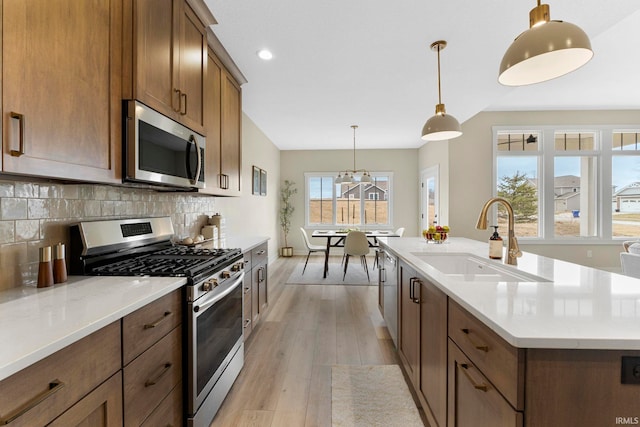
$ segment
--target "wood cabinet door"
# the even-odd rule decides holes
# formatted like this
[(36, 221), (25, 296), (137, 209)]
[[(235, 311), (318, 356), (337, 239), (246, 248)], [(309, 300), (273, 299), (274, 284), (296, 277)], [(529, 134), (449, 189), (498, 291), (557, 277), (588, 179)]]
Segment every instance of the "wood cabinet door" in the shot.
[(222, 66), (218, 62), (212, 50), (208, 49), (207, 60), (207, 71), (204, 83), (203, 94), (204, 92), (204, 120), (206, 135), (205, 168), (205, 181), (206, 187), (198, 192), (209, 194), (224, 194), (220, 188), (221, 142), (221, 84)]
[(122, 100), (122, 1), (114, 0), (79, 1), (75, 0), (5, 0), (2, 4), (3, 47), (2, 51), (3, 171), (25, 175), (114, 183), (121, 182), (121, 165)]
[(523, 427), (523, 413), (514, 410), (498, 391), (450, 339), (448, 345), (449, 352), (448, 377), (448, 416), (447, 423), (448, 427), (464, 427), (468, 426), (481, 427)]
[(51, 427), (121, 427), (123, 423), (122, 388), (122, 375), (120, 371), (78, 402), (49, 425)]
[(178, 57), (179, 61), (177, 87), (180, 92), (179, 113), (183, 124), (193, 130), (202, 134), (205, 134), (204, 116), (204, 96), (203, 91), (207, 65), (207, 40), (204, 25), (184, 0), (180, 20)]
[(174, 82), (174, 72), (178, 66), (178, 58), (174, 51), (177, 42), (179, 23), (179, 0), (135, 0), (134, 12), (135, 38), (133, 43), (135, 84), (134, 89), (134, 97), (154, 109), (170, 117), (176, 118), (180, 108), (180, 97), (177, 86), (177, 82)]
[(415, 270), (403, 262), (399, 264), (399, 274), (400, 284), (398, 297), (400, 309), (399, 340), (398, 347), (400, 358), (410, 378), (416, 389), (418, 384), (419, 362), (419, 317), (420, 313), (419, 309), (420, 291), (419, 286), (416, 286), (415, 281), (417, 275)]
[(428, 417), (433, 417), (437, 426), (446, 426), (446, 413), (447, 403), (446, 399), (447, 383), (447, 324), (448, 302), (445, 294), (424, 278), (420, 278), (420, 352), (419, 395), (424, 404), (428, 405), (429, 410), (425, 409)]
[(264, 261), (257, 269), (258, 291), (258, 296), (259, 312), (262, 313), (265, 311), (268, 305), (267, 265)]
[(241, 172), (242, 168), (241, 157), (241, 91), (240, 87), (229, 73), (224, 69), (222, 69), (221, 84), (221, 113), (221, 171), (223, 179), (223, 186), (229, 195), (240, 195), (241, 187)]

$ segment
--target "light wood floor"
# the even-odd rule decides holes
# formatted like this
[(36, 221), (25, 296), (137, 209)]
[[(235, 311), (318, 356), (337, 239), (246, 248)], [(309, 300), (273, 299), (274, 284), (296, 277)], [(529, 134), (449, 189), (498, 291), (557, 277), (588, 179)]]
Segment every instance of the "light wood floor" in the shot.
[[(245, 365), (213, 422), (212, 427), (246, 426), (275, 427), (331, 426), (331, 367), (335, 364), (366, 365), (377, 364), (398, 364), (397, 354), (377, 306), (377, 286), (293, 285), (283, 285), (291, 272), (304, 257), (280, 258), (269, 265), (269, 309), (245, 344)], [(333, 268), (339, 268), (340, 257), (331, 260)], [(312, 257), (311, 262), (320, 262), (321, 257)]]

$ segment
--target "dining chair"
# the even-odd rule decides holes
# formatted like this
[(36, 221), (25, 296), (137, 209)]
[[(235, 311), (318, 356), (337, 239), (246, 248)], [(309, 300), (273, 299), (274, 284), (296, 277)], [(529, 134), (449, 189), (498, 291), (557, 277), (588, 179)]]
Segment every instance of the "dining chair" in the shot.
[(309, 258), (310, 254), (314, 252), (323, 252), (326, 258), (327, 252), (327, 247), (323, 245), (316, 245), (311, 243), (305, 229), (302, 227), (299, 228), (303, 236), (305, 244), (308, 250), (308, 253), (305, 262), (302, 274), (304, 274)]
[(402, 237), (404, 233), (405, 229), (404, 227), (401, 227), (399, 228), (395, 231), (395, 234), (399, 235), (398, 236), (398, 237)]
[(631, 277), (640, 278), (640, 254), (631, 253), (625, 252), (621, 252), (620, 256), (622, 271), (623, 274)]
[(370, 280), (366, 256), (370, 250), (369, 242), (364, 232), (360, 231), (350, 231), (345, 238), (344, 248), (345, 260), (344, 265), (343, 282), (346, 275), (350, 256), (359, 256), (364, 269), (367, 275), (368, 280)]

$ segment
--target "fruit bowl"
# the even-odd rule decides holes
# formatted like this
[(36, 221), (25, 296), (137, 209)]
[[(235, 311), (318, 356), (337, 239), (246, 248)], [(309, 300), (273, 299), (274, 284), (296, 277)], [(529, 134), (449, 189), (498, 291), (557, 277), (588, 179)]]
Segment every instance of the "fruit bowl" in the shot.
[(427, 242), (431, 241), (435, 243), (440, 244), (444, 242), (448, 238), (448, 234), (450, 230), (448, 226), (430, 226), (429, 229), (422, 230), (423, 239), (424, 237)]

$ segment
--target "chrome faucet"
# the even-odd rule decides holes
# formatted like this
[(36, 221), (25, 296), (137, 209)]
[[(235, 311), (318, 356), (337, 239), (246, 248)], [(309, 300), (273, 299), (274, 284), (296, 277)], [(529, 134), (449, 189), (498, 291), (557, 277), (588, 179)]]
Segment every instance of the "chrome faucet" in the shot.
[(522, 256), (522, 252), (520, 251), (516, 237), (515, 238), (514, 225), (515, 221), (513, 208), (508, 200), (500, 197), (493, 197), (486, 202), (481, 211), (476, 225), (476, 229), (487, 229), (487, 217), (490, 206), (497, 202), (502, 204), (506, 208), (508, 215), (508, 231), (507, 254), (505, 261), (506, 264), (517, 265), (517, 258)]

